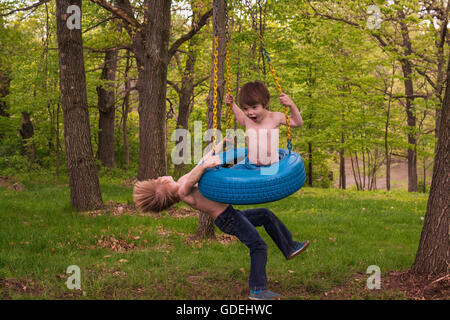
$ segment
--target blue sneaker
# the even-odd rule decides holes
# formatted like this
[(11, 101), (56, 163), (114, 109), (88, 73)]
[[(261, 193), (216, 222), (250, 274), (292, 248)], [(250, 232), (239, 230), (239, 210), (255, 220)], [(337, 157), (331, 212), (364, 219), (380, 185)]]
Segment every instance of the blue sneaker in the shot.
[(264, 290), (260, 289), (261, 290), (250, 290), (250, 294), (249, 299), (252, 300), (280, 300), (280, 295), (276, 293), (272, 292), (268, 290)]
[(297, 248), (289, 255), (288, 260), (293, 258), (298, 255), (298, 254), (302, 252), (308, 247), (310, 242), (308, 241), (304, 241), (306, 242), (302, 242), (298, 243)]

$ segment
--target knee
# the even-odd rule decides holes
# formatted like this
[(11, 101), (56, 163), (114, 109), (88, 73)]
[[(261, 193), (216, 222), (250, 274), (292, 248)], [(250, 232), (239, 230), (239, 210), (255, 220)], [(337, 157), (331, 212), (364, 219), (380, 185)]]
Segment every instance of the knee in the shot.
[(264, 217), (265, 222), (270, 221), (272, 222), (277, 219), (275, 215), (271, 210), (264, 208), (263, 210), (262, 208), (262, 213)]
[(258, 239), (249, 244), (249, 248), (251, 252), (267, 252), (267, 244), (262, 239)]

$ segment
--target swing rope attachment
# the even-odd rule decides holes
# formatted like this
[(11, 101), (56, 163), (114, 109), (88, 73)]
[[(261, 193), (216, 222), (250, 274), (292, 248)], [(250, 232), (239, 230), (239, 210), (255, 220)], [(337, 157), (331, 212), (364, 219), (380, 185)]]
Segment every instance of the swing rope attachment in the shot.
[[(215, 33), (214, 38), (214, 82), (213, 105), (213, 128), (214, 132), (213, 139), (213, 152), (215, 155), (216, 149), (217, 114), (218, 82), (218, 45), (219, 38)], [(231, 96), (231, 79), (230, 56), (230, 44), (231, 38), (229, 34), (228, 21), (228, 7), (225, 0), (226, 9), (225, 24), (226, 37), (227, 41), (226, 46), (226, 53), (225, 60), (226, 58), (227, 81), (227, 93)], [(263, 54), (268, 64), (279, 93), (282, 94), (282, 89), (274, 68), (269, 54), (264, 45), (264, 40), (260, 30), (257, 30), (257, 34), (259, 38)], [(292, 146), (289, 107), (285, 106), (284, 112), (286, 120), (287, 134), (287, 147), (290, 153), (291, 152)], [(228, 105), (226, 116), (226, 125), (227, 129), (231, 129), (231, 105)], [(251, 7), (248, 1), (246, 2), (249, 6), (249, 11), (253, 21), (256, 21), (251, 11)]]
[(214, 70), (213, 101), (213, 136), (212, 140), (213, 146), (213, 154), (217, 153), (216, 152), (216, 142), (217, 120), (217, 107), (218, 101), (217, 103), (218, 93), (218, 40), (218, 36), (214, 36)]
[[(268, 64), (278, 90), (281, 95), (282, 93), (282, 89), (277, 76), (274, 68), (269, 54), (264, 45), (263, 37), (262, 36), (259, 29), (257, 32), (261, 45), (264, 57), (265, 57)], [(290, 152), (292, 148), (291, 135), (291, 131), (290, 120), (289, 107), (285, 106), (284, 113), (285, 113), (287, 132), (287, 146), (289, 150)]]

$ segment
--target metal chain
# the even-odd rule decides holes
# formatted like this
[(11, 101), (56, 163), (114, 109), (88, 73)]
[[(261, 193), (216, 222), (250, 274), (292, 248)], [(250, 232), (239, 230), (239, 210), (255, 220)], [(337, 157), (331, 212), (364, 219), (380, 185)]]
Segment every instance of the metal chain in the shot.
[(213, 101), (213, 152), (215, 155), (216, 147), (216, 141), (217, 121), (217, 107), (218, 101), (217, 103), (218, 91), (218, 39), (219, 39), (216, 35), (214, 38), (214, 70)]
[(213, 145), (212, 149), (214, 155), (216, 152), (216, 143), (217, 121), (217, 108), (218, 100), (217, 102), (218, 94), (218, 41), (219, 39), (217, 27), (218, 26), (217, 19), (217, 0), (213, 0), (213, 13), (214, 17), (213, 26), (214, 41), (213, 48), (213, 56), (214, 54), (213, 62), (213, 73), (214, 71), (213, 80), (213, 134), (212, 141)]
[[(265, 48), (264, 46), (264, 42), (263, 38), (259, 29), (257, 29), (257, 34), (259, 38), (263, 52), (264, 57), (265, 57), (268, 64), (276, 85), (278, 90), (280, 94), (282, 93), (282, 89), (277, 76), (271, 60), (270, 56), (268, 52)], [(287, 132), (287, 142), (288, 148), (292, 148), (291, 137), (291, 129), (290, 122), (289, 107), (285, 106), (285, 110), (284, 111), (286, 120)], [(249, 12), (254, 23), (256, 23), (256, 19), (253, 14), (252, 12), (251, 3), (247, 0), (246, 1), (246, 3), (249, 9)]]
[[(231, 35), (230, 36), (229, 30), (229, 26), (228, 5), (226, 1), (226, 0), (224, 2), (226, 7), (225, 8), (225, 23), (226, 41), (227, 39), (226, 46), (226, 59), (227, 81), (227, 94), (231, 96), (231, 78), (230, 57)], [(229, 129), (231, 128), (231, 118), (232, 108), (231, 104), (227, 106), (226, 119), (226, 128)]]

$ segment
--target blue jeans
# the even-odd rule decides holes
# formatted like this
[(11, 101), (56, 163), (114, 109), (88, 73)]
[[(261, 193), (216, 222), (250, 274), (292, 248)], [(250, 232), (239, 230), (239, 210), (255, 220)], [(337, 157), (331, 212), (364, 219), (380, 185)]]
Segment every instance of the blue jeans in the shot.
[(216, 218), (215, 223), (222, 232), (235, 236), (250, 249), (250, 255), (251, 263), (250, 267), (249, 286), (251, 290), (267, 289), (266, 265), (267, 259), (267, 245), (261, 237), (255, 227), (264, 226), (266, 231), (287, 259), (290, 254), (296, 249), (298, 242), (293, 241), (291, 233), (272, 211), (265, 208), (252, 209), (241, 211), (234, 209), (230, 204), (225, 211)]

